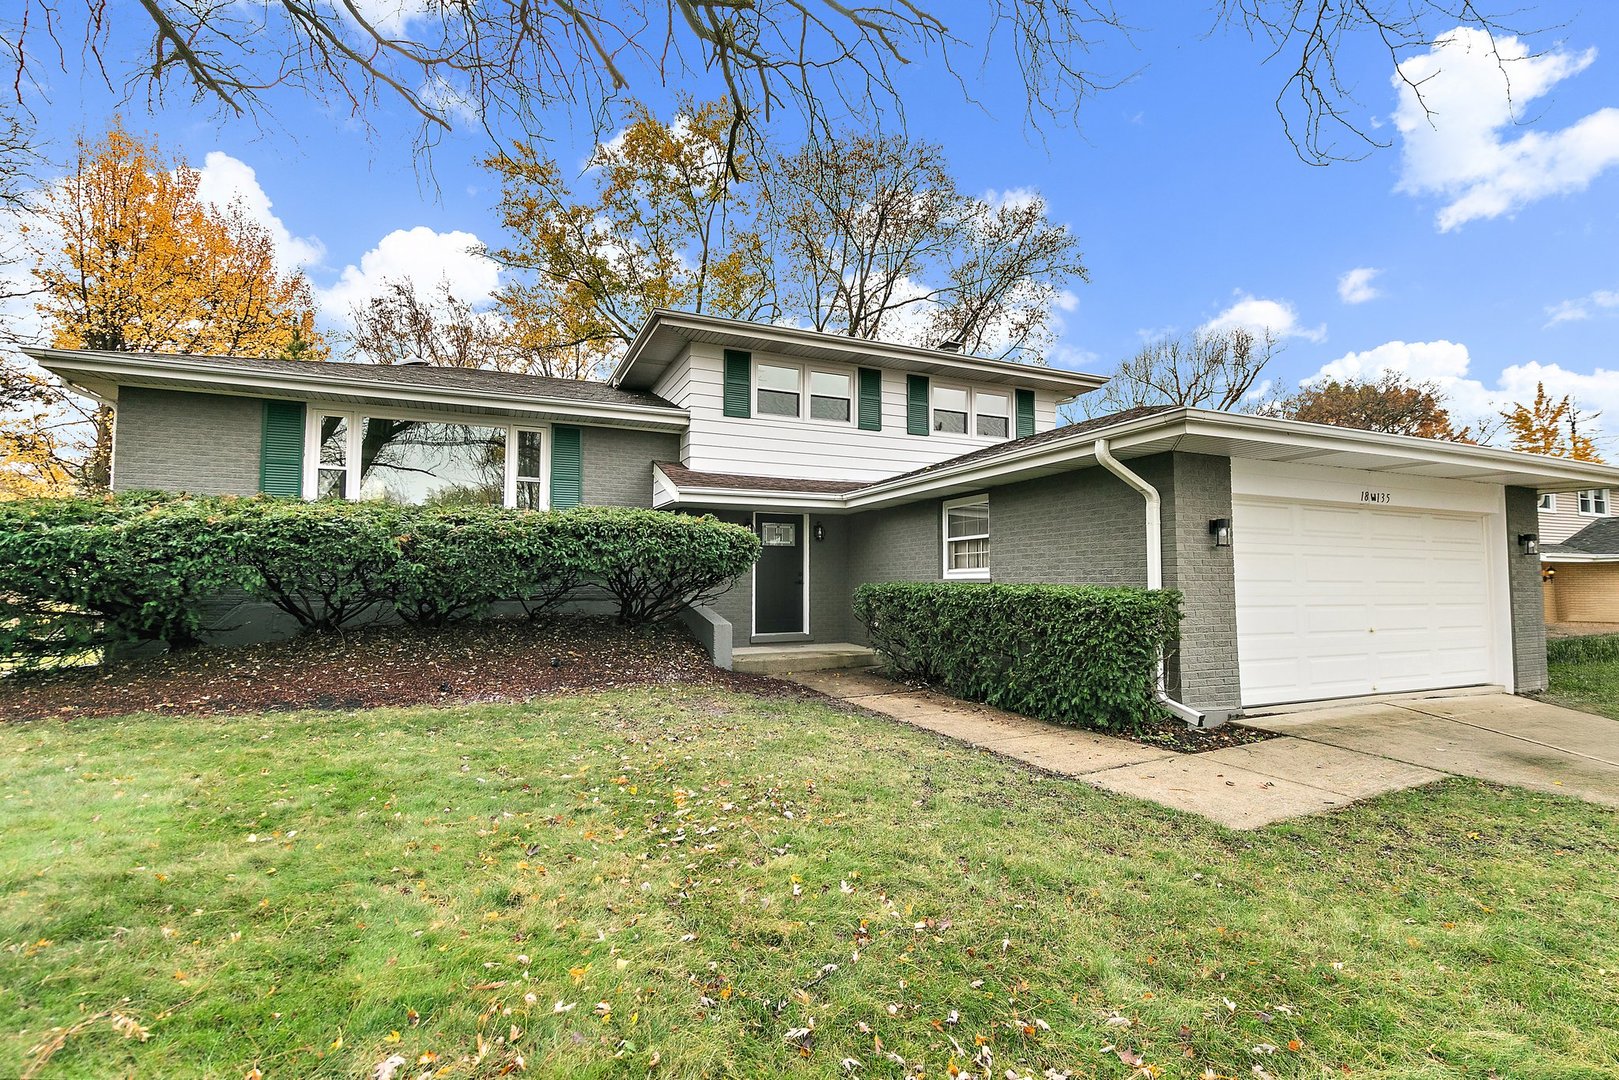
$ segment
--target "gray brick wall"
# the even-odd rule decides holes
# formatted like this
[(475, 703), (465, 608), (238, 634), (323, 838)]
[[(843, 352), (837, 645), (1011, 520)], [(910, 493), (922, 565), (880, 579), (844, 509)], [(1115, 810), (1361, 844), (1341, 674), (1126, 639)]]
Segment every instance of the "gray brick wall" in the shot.
[[(1145, 509), (1143, 498), (1106, 470), (1096, 467), (991, 488), (992, 576), (998, 582), (1144, 586), (1146, 582)], [(1162, 493), (1165, 585), (1186, 593), (1182, 646), (1171, 658), (1167, 674), (1170, 687), (1196, 708), (1223, 712), (1236, 709), (1239, 699), (1236, 647), (1235, 592), (1230, 550), (1210, 548), (1206, 525), (1210, 518), (1231, 516), (1230, 462), (1222, 458), (1174, 453), (1126, 463)], [(941, 499), (852, 516), (849, 546), (848, 582), (892, 580), (938, 580), (941, 576)], [(861, 632), (851, 621), (851, 634)]]
[(601, 427), (581, 427), (581, 445), (583, 460), (583, 501), (589, 505), (647, 507), (651, 505), (652, 485), (652, 461), (676, 461), (679, 457), (679, 434), (672, 433)]
[(113, 485), (116, 490), (165, 490), (209, 494), (252, 494), (258, 492), (263, 406), (260, 399), (129, 387), (120, 390), (115, 416), (113, 459)]
[(1164, 584), (1184, 593), (1181, 639), (1167, 665), (1166, 682), (1171, 695), (1207, 711), (1231, 712), (1240, 706), (1233, 548), (1214, 548), (1207, 528), (1210, 519), (1232, 517), (1231, 472), (1229, 458), (1178, 453), (1173, 455), (1167, 483), (1159, 483), (1163, 501)]
[(1506, 542), (1512, 629), (1514, 680), (1519, 693), (1543, 690), (1548, 686), (1544, 611), (1539, 559), (1520, 554), (1517, 537), (1521, 534), (1538, 533), (1538, 495), (1533, 489), (1510, 487), (1506, 489)]
[[(810, 589), (810, 635), (803, 639), (814, 644), (854, 641), (849, 601), (850, 588), (846, 558), (849, 534), (848, 517), (812, 514), (809, 521)], [(752, 644), (752, 573), (743, 576), (711, 606), (732, 624), (734, 645), (741, 647)], [(752, 513), (732, 510), (693, 510), (697, 513), (708, 512), (722, 519), (752, 528)], [(818, 524), (825, 530), (825, 540), (814, 541), (814, 529)]]

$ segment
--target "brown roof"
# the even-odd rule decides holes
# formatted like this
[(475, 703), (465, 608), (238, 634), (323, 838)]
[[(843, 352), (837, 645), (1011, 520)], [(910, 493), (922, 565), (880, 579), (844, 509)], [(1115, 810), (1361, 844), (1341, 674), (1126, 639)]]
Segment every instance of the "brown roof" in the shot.
[(941, 461), (864, 486), (922, 475), (963, 464), (985, 461), (1016, 451), (1049, 443), (1056, 443), (1078, 438), (1123, 423), (1170, 410), (1176, 407), (1167, 405), (1133, 407), (1113, 413), (1062, 426), (1021, 438), (997, 444)]
[(864, 482), (817, 480), (694, 471), (674, 463), (658, 462), (655, 466), (679, 488), (717, 488), (771, 492), (843, 494), (866, 486)]

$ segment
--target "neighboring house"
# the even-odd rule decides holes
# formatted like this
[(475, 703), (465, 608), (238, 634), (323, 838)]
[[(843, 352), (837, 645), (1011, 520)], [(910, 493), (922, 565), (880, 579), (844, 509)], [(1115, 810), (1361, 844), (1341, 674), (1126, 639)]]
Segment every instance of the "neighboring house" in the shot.
[(1167, 668), (1168, 691), (1214, 719), (1246, 706), (1467, 685), (1537, 691), (1546, 683), (1539, 559), (1533, 555), (1539, 493), (1619, 485), (1619, 472), (1595, 465), (1474, 446), (1182, 408), (1141, 409), (1058, 428), (1057, 405), (1102, 385), (1098, 376), (688, 314), (661, 312), (649, 319), (605, 384), (451, 369), (36, 350), (31, 355), (70, 384), (115, 404), (114, 486), (290, 496), (498, 502), (514, 506), (639, 505), (713, 514), (754, 527), (765, 544), (756, 568), (714, 606), (738, 645), (859, 641), (850, 595), (860, 582), (898, 579), (1163, 585), (1185, 593), (1183, 637)]
[(1542, 547), (1545, 621), (1563, 625), (1619, 624), (1619, 509), (1613, 504), (1613, 491), (1608, 488), (1593, 488), (1573, 492), (1547, 493), (1540, 496), (1539, 525)]

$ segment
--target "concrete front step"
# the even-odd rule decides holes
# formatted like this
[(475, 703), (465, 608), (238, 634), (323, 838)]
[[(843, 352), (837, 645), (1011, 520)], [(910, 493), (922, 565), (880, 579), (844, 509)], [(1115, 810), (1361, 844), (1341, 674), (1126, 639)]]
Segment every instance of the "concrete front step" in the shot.
[(864, 668), (876, 665), (879, 660), (872, 649), (850, 643), (828, 643), (754, 646), (733, 649), (733, 670), (744, 673), (767, 675), (779, 675), (796, 672)]

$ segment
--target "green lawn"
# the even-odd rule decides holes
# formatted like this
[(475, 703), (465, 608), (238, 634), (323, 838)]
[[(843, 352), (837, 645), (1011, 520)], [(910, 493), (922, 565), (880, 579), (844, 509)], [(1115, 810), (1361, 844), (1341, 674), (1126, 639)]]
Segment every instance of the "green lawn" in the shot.
[(1548, 697), (1557, 703), (1619, 719), (1619, 637), (1601, 636), (1549, 642), (1549, 682)]
[(1455, 781), (1248, 835), (1031, 771), (916, 731), (812, 704), (693, 689), (554, 699), (530, 705), (41, 723), (0, 728), (0, 1076), (21, 1074), (55, 1047), (40, 1076), (368, 1077), (393, 1054), (406, 1060), (396, 1077), (501, 1075), (556, 1076), (947, 1076), (952, 1068), (979, 1077), (1613, 1077), (1619, 1069), (1619, 817), (1572, 800)]

